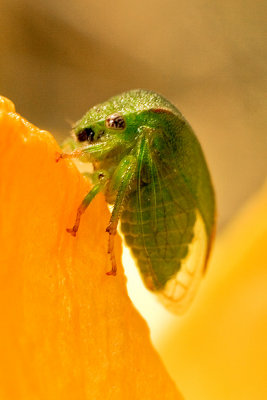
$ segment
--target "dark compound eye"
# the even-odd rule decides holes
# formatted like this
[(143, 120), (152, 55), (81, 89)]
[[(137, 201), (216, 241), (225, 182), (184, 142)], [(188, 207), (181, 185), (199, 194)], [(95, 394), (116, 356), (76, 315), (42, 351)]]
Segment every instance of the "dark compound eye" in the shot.
[(79, 142), (82, 142), (87, 141), (92, 142), (94, 138), (95, 133), (94, 132), (91, 128), (86, 128), (82, 130), (77, 134), (77, 138)]
[(115, 113), (111, 115), (106, 119), (106, 125), (108, 128), (117, 129), (125, 129), (126, 124), (124, 118), (120, 115), (121, 114)]

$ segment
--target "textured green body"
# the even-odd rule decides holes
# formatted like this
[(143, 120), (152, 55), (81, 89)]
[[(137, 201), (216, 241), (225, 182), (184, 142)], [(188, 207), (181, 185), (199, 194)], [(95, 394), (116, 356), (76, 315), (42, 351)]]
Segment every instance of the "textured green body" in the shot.
[[(209, 251), (215, 225), (215, 206), (214, 193), (210, 177), (200, 145), (190, 126), (178, 110), (164, 98), (153, 92), (141, 90), (134, 90), (112, 98), (108, 101), (92, 108), (77, 124), (73, 130), (76, 135), (89, 127), (93, 127), (96, 141), (102, 144), (99, 148), (95, 147), (93, 151), (88, 151), (88, 160), (98, 161), (97, 169), (107, 171), (109, 177), (103, 190), (110, 205), (115, 203), (122, 190), (120, 185), (129, 167), (127, 163), (123, 164), (123, 160), (130, 160), (134, 174), (117, 216), (121, 221), (121, 229), (127, 243), (135, 257), (145, 284), (150, 290), (159, 291), (163, 289), (168, 281), (179, 271), (182, 261), (186, 256), (194, 235), (194, 227), (198, 211), (204, 222), (207, 238), (207, 256)], [(104, 129), (104, 124), (107, 116), (118, 112), (126, 120), (126, 128), (121, 132)], [(121, 164), (119, 172), (115, 169)], [(82, 160), (86, 161), (84, 154)]]
[[(191, 128), (178, 112), (174, 113), (170, 107), (171, 114), (167, 112), (152, 112), (155, 125), (161, 126), (170, 142), (169, 146), (161, 146), (161, 160), (156, 163), (161, 170), (159, 185), (155, 187), (157, 194), (157, 204), (156, 208), (157, 220), (153, 221), (154, 205), (151, 196), (152, 189), (145, 185), (141, 190), (141, 211), (138, 205), (138, 192), (132, 193), (125, 205), (121, 218), (121, 229), (125, 237), (126, 242), (131, 249), (137, 261), (143, 277), (147, 285), (152, 290), (161, 290), (169, 279), (178, 272), (181, 260), (187, 256), (188, 248), (193, 238), (193, 232), (196, 216), (196, 210), (198, 209), (204, 220), (209, 240), (211, 240), (214, 224), (214, 215), (215, 207), (213, 190), (209, 174), (201, 148)], [(168, 164), (171, 168), (161, 165), (161, 161)], [(142, 222), (139, 215), (140, 211), (142, 215)]]

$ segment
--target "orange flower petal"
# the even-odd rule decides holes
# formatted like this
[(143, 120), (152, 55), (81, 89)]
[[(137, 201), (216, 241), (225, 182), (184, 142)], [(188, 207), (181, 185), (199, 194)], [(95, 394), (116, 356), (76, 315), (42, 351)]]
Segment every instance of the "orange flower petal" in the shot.
[(150, 342), (148, 328), (132, 305), (127, 295), (124, 276), (120, 262), (121, 250), (120, 238), (116, 237), (116, 252), (118, 263), (118, 277), (106, 276), (105, 272), (110, 269), (110, 261), (107, 252), (107, 235), (104, 231), (110, 218), (103, 196), (98, 196), (85, 213), (77, 237), (73, 238), (65, 229), (73, 225), (77, 207), (88, 190), (88, 184), (72, 163), (64, 160), (55, 163), (56, 153), (59, 149), (53, 137), (47, 132), (39, 130), (15, 113), (12, 103), (8, 100), (0, 98), (0, 174), (1, 178), (0, 193), (0, 241), (1, 245), (0, 260), (1, 269), (0, 290), (1, 321), (0, 332), (0, 399), (7, 399), (160, 399), (177, 399), (181, 398)]

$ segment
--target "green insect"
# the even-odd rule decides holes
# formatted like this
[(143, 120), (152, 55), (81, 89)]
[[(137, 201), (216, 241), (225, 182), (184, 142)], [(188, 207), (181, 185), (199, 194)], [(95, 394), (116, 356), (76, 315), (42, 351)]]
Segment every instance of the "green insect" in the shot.
[(75, 125), (73, 129), (75, 139), (74, 152), (60, 154), (59, 158), (77, 157), (86, 162), (94, 162), (96, 178), (94, 186), (84, 199), (78, 209), (75, 225), (67, 231), (75, 236), (79, 226), (81, 216), (94, 197), (100, 192), (104, 192), (106, 201), (114, 207), (106, 230), (109, 234), (109, 250), (112, 268), (107, 275), (116, 275), (116, 262), (113, 249), (114, 238), (120, 220), (122, 233), (136, 261), (145, 285), (150, 290), (156, 293), (171, 311), (179, 313), (191, 300), (205, 269), (214, 234), (215, 220), (215, 201), (213, 188), (207, 166), (199, 143), (190, 126), (179, 111), (167, 100), (155, 92), (144, 90), (131, 90), (93, 107)]

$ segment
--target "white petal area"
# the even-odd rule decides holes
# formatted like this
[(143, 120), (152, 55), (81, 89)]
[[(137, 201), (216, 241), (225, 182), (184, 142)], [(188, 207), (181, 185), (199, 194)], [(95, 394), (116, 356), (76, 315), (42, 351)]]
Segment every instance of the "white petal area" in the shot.
[(187, 255), (181, 262), (181, 268), (173, 278), (168, 282), (163, 290), (157, 293), (159, 299), (164, 305), (167, 308), (172, 312), (176, 314), (182, 314), (186, 309), (193, 299), (195, 293), (201, 280), (205, 266), (207, 253), (208, 241), (205, 225), (201, 215), (197, 210), (196, 217), (196, 221), (194, 227), (194, 236), (192, 242), (189, 246), (189, 250)]

